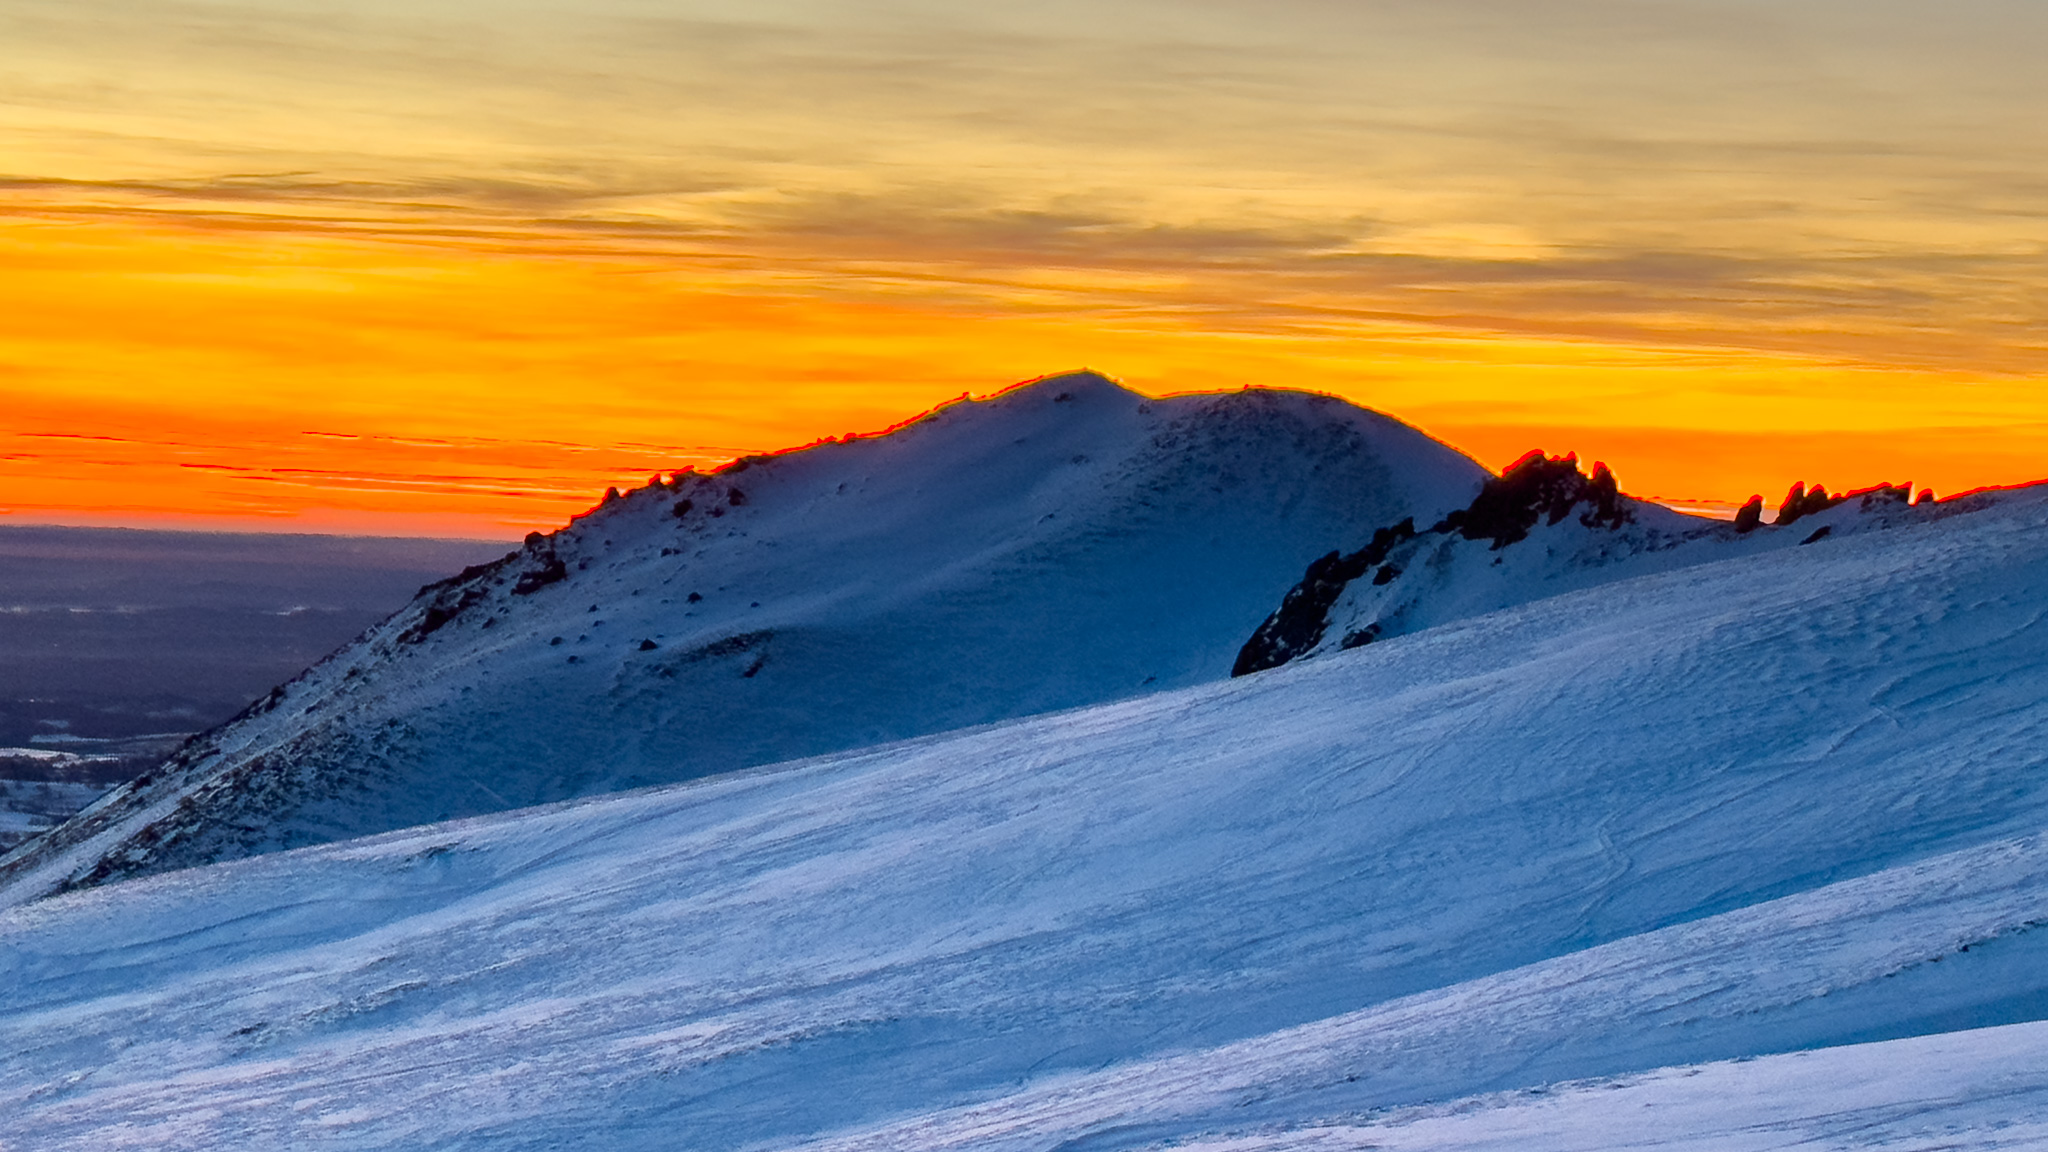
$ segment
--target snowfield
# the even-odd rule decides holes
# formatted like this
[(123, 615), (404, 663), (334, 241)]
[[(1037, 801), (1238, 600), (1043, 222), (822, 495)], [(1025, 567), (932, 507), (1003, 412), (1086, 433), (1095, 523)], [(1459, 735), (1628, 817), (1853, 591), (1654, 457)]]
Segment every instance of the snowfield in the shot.
[(634, 793), (413, 829), (77, 891), (0, 912), (0, 1146), (30, 1148), (899, 1149), (1519, 1147), (2020, 1147), (2044, 1131), (2048, 942), (2048, 490), (2029, 489), (1955, 503), (1941, 516), (1588, 588), (1241, 678)]
[(1448, 1106), (1408, 1109), (1364, 1123), (1328, 1125), (1177, 1145), (1202, 1152), (1344, 1152), (1458, 1149), (1467, 1152), (1593, 1152), (1619, 1148), (1692, 1152), (1759, 1152), (1816, 1147), (1901, 1150), (2030, 1149), (2048, 1146), (2048, 1025), (2037, 1023), (1711, 1065), (1464, 1101)]

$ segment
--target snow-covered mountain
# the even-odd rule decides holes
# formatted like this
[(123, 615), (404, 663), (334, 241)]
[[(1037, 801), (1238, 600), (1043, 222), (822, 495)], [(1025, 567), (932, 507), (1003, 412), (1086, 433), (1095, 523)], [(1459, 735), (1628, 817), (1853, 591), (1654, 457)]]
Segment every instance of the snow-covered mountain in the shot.
[(193, 742), (165, 766), (0, 863), (1, 901), (28, 898), (58, 888), (807, 756), (1222, 678), (1244, 637), (1324, 540), (1405, 515), (1428, 519), (1465, 504), (1487, 475), (1478, 465), (1407, 426), (1329, 397), (1261, 390), (1151, 401), (1090, 373), (1046, 379), (982, 401), (949, 404), (889, 433), (740, 461), (712, 475), (683, 474), (610, 499), (566, 529), (425, 591), (414, 604), (235, 721)]
[(1683, 1146), (1697, 1124), (1739, 1146), (2018, 1147), (2048, 1127), (2047, 1038), (2048, 904), (2048, 488), (1940, 504), (1942, 514), (1570, 592), (1242, 678), (655, 790), (417, 829), (78, 891), (0, 912), (0, 1145), (46, 1149), (539, 1148), (1125, 1149), (1184, 1143), (1203, 1148)]
[(1908, 486), (1881, 485), (1839, 496), (1795, 484), (1768, 525), (1762, 519), (1762, 498), (1754, 498), (1731, 523), (1688, 515), (1623, 495), (1606, 465), (1596, 464), (1590, 476), (1580, 470), (1576, 455), (1548, 456), (1536, 450), (1488, 481), (1471, 504), (1422, 529), (1413, 518), (1380, 526), (1355, 552), (1331, 551), (1317, 559), (1242, 647), (1232, 672), (1241, 675), (1575, 590), (1653, 573), (1924, 520), (1975, 505), (1939, 505), (1929, 491), (1916, 500)]

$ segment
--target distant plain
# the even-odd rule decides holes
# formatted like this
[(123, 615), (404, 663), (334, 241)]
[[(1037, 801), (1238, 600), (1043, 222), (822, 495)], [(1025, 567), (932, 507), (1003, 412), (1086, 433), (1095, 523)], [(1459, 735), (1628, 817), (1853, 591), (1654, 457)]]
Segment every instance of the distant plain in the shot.
[(508, 545), (494, 541), (180, 532), (34, 526), (0, 526), (0, 778), (111, 784), (133, 775), (188, 735), (219, 723), (406, 603), (420, 586), (502, 553)]

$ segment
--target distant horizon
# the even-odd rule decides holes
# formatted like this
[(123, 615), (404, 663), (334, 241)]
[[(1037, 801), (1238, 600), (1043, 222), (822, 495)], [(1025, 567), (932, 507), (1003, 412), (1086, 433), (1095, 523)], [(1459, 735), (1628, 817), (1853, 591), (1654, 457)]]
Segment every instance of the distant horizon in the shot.
[[(1404, 420), (1496, 473), (1527, 451), (1539, 449), (1553, 455), (1576, 454), (1590, 466), (1595, 460), (1610, 464), (1628, 495), (1690, 513), (1727, 520), (1751, 493), (1773, 506), (1792, 483), (1823, 484), (1836, 492), (1891, 483), (1935, 489), (1940, 496), (2041, 482), (2048, 474), (1945, 487), (1919, 479), (1912, 467), (1893, 468), (1890, 474), (1865, 476), (1850, 466), (1859, 449), (1896, 462), (1906, 453), (1883, 451), (1870, 434), (1783, 434), (1764, 439), (1765, 449), (1704, 434), (1628, 428), (1580, 429), (1582, 439), (1568, 438), (1569, 429), (1529, 425), (1475, 425), (1464, 429), (1464, 443)], [(437, 494), (451, 505), (441, 509), (332, 507), (333, 492), (305, 482), (297, 502), (261, 512), (137, 512), (83, 508), (46, 508), (24, 514), (0, 504), (0, 526), (205, 533), (515, 542), (530, 531), (552, 531), (595, 504), (607, 487), (636, 488), (655, 476), (691, 468), (710, 472), (745, 457), (797, 451), (840, 436), (880, 436), (958, 401), (983, 401), (1029, 383), (1070, 373), (1039, 375), (994, 389), (952, 395), (872, 429), (822, 434), (782, 448), (680, 451), (667, 459), (642, 445), (639, 469), (584, 472), (585, 489), (569, 488), (569, 477), (556, 477), (546, 492), (495, 492), (529, 515), (521, 519), (495, 519), (488, 513), (458, 511), (461, 494), (445, 489)], [(1834, 471), (1787, 469), (1785, 479), (1740, 496), (1672, 495), (1635, 486), (1630, 479), (1634, 465), (1649, 462), (1667, 484), (1685, 470), (1670, 442), (1686, 440), (1696, 458), (1734, 457), (1746, 476), (1770, 468), (1760, 460), (1773, 448), (1807, 447), (1809, 457), (1845, 465)], [(1249, 388), (1273, 388), (1355, 399), (1315, 389), (1257, 385), (1159, 393), (1133, 388), (1129, 382), (1093, 369), (1074, 369), (1106, 376), (1120, 385), (1153, 397), (1225, 394)], [(389, 489), (424, 501), (428, 495), (394, 477)], [(381, 486), (361, 476), (356, 484), (374, 492)], [(1604, 452), (1587, 446), (1588, 441), (1620, 449)], [(538, 518), (543, 509), (559, 514), (553, 521)], [(1370, 409), (1398, 420), (1398, 412)], [(100, 443), (110, 438), (79, 436)], [(227, 470), (210, 464), (205, 472)]]
[(417, 532), (310, 528), (297, 521), (285, 526), (265, 527), (274, 520), (236, 520), (201, 517), (182, 519), (171, 516), (95, 523), (76, 520), (37, 519), (0, 516), (0, 532), (15, 530), (53, 530), (87, 532), (124, 532), (225, 537), (263, 537), (282, 536), (339, 539), (503, 544), (516, 547), (522, 535), (515, 533), (498, 536), (423, 531)]

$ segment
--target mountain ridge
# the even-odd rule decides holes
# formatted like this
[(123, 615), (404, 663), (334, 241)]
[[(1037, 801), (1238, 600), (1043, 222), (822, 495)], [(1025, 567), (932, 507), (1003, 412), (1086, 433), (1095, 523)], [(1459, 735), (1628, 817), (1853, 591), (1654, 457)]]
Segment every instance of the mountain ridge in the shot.
[(1042, 378), (979, 401), (951, 402), (885, 432), (738, 460), (712, 473), (682, 472), (607, 499), (554, 534), (535, 534), (508, 556), (433, 585), (383, 625), (181, 752), (165, 767), (0, 862), (0, 900), (441, 819), (658, 783), (1218, 678), (1275, 589), (1307, 560), (1306, 542), (1397, 514), (1436, 515), (1467, 501), (1486, 471), (1406, 425), (1331, 397), (1266, 389), (1149, 400), (1093, 373)]
[[(1574, 453), (1554, 457), (1533, 449), (1486, 482), (1471, 504), (1420, 530), (1412, 519), (1380, 526), (1356, 551), (1331, 550), (1315, 560), (1240, 649), (1231, 674), (1244, 675), (1566, 592), (1790, 546), (1815, 544), (1834, 535), (1884, 529), (1981, 507), (1989, 497), (1968, 494), (1938, 503), (1930, 490), (1916, 499), (1909, 485), (1882, 484), (1832, 496), (1822, 487), (1794, 483), (1770, 525), (1761, 522), (1762, 497), (1753, 497), (1730, 522), (1688, 515), (1622, 493), (1612, 471), (1597, 461), (1588, 475)], [(1808, 526), (1796, 534), (1782, 531), (1797, 522)]]

